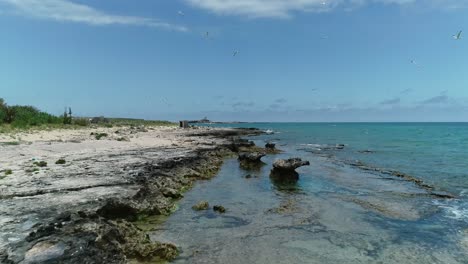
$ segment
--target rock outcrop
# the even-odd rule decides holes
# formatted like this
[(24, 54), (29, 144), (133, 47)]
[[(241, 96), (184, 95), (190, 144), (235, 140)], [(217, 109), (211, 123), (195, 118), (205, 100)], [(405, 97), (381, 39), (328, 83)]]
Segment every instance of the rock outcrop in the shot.
[(283, 160), (284, 159), (276, 160), (273, 164), (273, 169), (279, 170), (290, 171), (295, 171), (295, 169), (299, 168), (299, 167), (311, 165), (309, 161), (303, 161), (302, 159), (298, 158), (289, 158), (291, 159)]
[[(43, 168), (35, 165), (13, 147), (6, 149), (9, 153), (13, 153), (17, 164), (26, 164), (23, 172), (15, 172), (15, 177), (2, 179), (0, 190), (0, 205), (2, 217), (0, 217), (0, 263), (126, 263), (135, 259), (140, 261), (171, 260), (175, 258), (178, 252), (175, 245), (150, 240), (145, 231), (138, 228), (146, 218), (156, 215), (168, 215), (174, 210), (175, 204), (185, 190), (191, 187), (196, 180), (210, 179), (219, 171), (225, 157), (234, 155), (229, 148), (235, 141), (240, 149), (252, 146), (251, 142), (231, 138), (254, 133), (249, 130), (198, 129), (199, 136), (193, 135), (193, 130), (183, 131), (160, 128), (144, 134), (138, 132), (131, 142), (118, 143), (119, 148), (112, 148), (108, 146), (111, 142), (105, 144), (89, 139), (90, 131), (86, 130), (78, 135), (81, 143), (56, 141), (33, 144), (28, 146), (28, 150), (41, 151), (48, 154), (51, 145), (61, 151), (57, 155), (47, 154), (48, 166)], [(150, 142), (159, 137), (165, 139), (146, 147), (140, 147), (138, 141)], [(40, 170), (41, 184), (37, 183), (36, 177), (32, 177), (32, 169)], [(128, 135), (132, 128), (119, 128), (118, 136)], [(67, 156), (66, 165), (55, 164), (56, 159)], [(179, 143), (178, 147), (166, 146), (165, 142), (170, 140)], [(87, 151), (89, 146), (98, 145), (97, 151)], [(222, 212), (221, 206), (217, 211)], [(208, 204), (201, 206), (208, 208)]]
[(225, 207), (224, 207), (220, 205), (215, 205), (214, 207), (213, 205), (213, 210), (216, 212), (221, 213), (225, 213), (226, 211)]
[(265, 148), (268, 149), (275, 149), (276, 144), (269, 142), (267, 144), (266, 142)]
[(263, 157), (267, 154), (264, 153), (256, 152), (249, 153), (243, 152), (244, 153), (239, 153), (238, 158), (239, 161), (244, 162), (251, 162), (255, 163), (262, 162), (261, 159)]
[(283, 160), (284, 159), (276, 160), (273, 164), (273, 168), (271, 171), (270, 176), (278, 180), (298, 180), (298, 174), (295, 170), (300, 167), (310, 165), (310, 161), (303, 161), (302, 159), (298, 158), (289, 158), (291, 159)]
[(200, 201), (200, 202), (193, 206), (192, 207), (193, 210), (198, 211), (207, 210), (209, 207), (209, 203), (206, 201)]

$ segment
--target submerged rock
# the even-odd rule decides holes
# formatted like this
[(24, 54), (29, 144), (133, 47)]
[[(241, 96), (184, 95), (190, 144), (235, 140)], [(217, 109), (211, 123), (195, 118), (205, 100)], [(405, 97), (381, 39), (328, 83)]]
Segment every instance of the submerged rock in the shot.
[(213, 210), (216, 212), (223, 213), (227, 212), (226, 211), (225, 207), (224, 207), (220, 205), (215, 205), (214, 207), (213, 205)]
[(192, 205), (192, 209), (198, 211), (207, 210), (209, 207), (209, 203), (206, 201), (200, 201), (200, 202), (193, 206)]
[(269, 142), (267, 144), (266, 142), (265, 148), (270, 149), (275, 149), (276, 144)]

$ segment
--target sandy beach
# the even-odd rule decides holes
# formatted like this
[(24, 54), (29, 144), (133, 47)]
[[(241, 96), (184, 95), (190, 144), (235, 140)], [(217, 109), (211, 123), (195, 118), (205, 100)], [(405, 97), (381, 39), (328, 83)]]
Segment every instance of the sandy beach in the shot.
[(170, 214), (176, 201), (183, 196), (182, 191), (190, 187), (194, 180), (210, 178), (220, 167), (223, 157), (232, 153), (226, 146), (233, 145), (232, 137), (252, 133), (254, 131), (242, 130), (202, 128), (194, 129), (181, 129), (174, 127), (115, 127), (111, 128), (88, 128), (84, 129), (26, 132), (0, 136), (0, 161), (2, 173), (0, 185), (0, 259), (2, 263), (31, 263), (48, 261), (52, 263), (93, 263), (124, 263), (131, 259), (147, 260), (156, 259), (172, 259), (177, 253), (175, 245), (151, 242), (144, 233), (131, 223), (143, 216)]

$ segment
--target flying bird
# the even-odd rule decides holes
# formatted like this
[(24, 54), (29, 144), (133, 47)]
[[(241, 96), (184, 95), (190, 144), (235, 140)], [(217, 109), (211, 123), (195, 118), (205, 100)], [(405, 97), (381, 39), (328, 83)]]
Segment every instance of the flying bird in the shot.
[(205, 31), (204, 38), (208, 39), (210, 34), (208, 31), (206, 33)]
[(462, 39), (461, 34), (462, 36), (462, 31), (460, 31), (455, 35), (453, 35), (453, 37), (455, 40), (459, 40)]
[(414, 60), (409, 61), (412, 63), (410, 64), (412, 64), (418, 68), (420, 69), (422, 67), (419, 63)]
[(237, 56), (239, 52), (239, 50), (238, 52), (237, 50), (233, 52), (233, 57)]
[(185, 16), (185, 13), (179, 10), (177, 13), (179, 16)]

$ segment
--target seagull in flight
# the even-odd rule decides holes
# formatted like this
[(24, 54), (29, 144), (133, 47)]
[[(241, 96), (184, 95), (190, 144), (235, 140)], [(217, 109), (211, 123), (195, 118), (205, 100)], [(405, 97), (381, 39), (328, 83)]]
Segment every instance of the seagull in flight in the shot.
[(179, 10), (177, 13), (179, 16), (185, 16), (185, 13), (184, 12)]
[(456, 35), (453, 35), (453, 38), (456, 40), (460, 40), (463, 38), (461, 36), (463, 31), (459, 31)]
[(411, 63), (412, 64), (418, 68), (419, 70), (422, 66), (420, 64), (413, 59), (413, 60), (410, 61)]
[(237, 50), (233, 52), (233, 57), (237, 56), (239, 54), (239, 50), (238, 52)]

